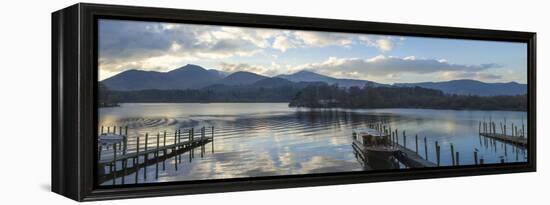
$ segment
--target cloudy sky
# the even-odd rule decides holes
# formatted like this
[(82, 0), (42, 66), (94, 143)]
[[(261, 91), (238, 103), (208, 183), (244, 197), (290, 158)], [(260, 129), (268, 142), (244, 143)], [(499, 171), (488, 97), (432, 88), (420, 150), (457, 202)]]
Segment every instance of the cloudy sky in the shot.
[(458, 79), (472, 79), (488, 82), (515, 82), (526, 83), (527, 71), (527, 44), (516, 43), (399, 36), (370, 35), (324, 32), (199, 25), (113, 20), (99, 20), (99, 81), (127, 70), (132, 69), (166, 72), (188, 64), (195, 64), (210, 69), (215, 69), (228, 72), (248, 71), (268, 76), (293, 73), (302, 70), (308, 70), (334, 77), (369, 80), (384, 83), (439, 81)]

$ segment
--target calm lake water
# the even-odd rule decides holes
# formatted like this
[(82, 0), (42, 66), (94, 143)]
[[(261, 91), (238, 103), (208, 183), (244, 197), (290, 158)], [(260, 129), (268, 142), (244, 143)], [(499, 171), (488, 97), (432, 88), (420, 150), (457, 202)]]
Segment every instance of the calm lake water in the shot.
[[(145, 132), (155, 136), (150, 138), (149, 146), (154, 147), (157, 133), (165, 131), (169, 132), (167, 141), (173, 140), (174, 130), (215, 126), (214, 154), (211, 150), (211, 144), (206, 145), (206, 152), (202, 159), (198, 148), (192, 162), (187, 161), (187, 153), (183, 154), (183, 161), (177, 164), (177, 172), (173, 159), (166, 160), (166, 169), (159, 172), (159, 178), (155, 180), (155, 165), (147, 168), (147, 179), (143, 179), (141, 170), (138, 183), (264, 176), (353, 171), (360, 171), (364, 169), (354, 155), (351, 138), (353, 129), (366, 127), (368, 123), (384, 120), (393, 128), (398, 128), (400, 137), (404, 129), (408, 137), (407, 145), (411, 150), (415, 149), (414, 135), (418, 134), (421, 147), (425, 136), (428, 142), (428, 158), (432, 161), (436, 161), (434, 145), (436, 141), (441, 145), (441, 166), (448, 166), (452, 164), (450, 147), (451, 142), (460, 154), (460, 165), (474, 164), (473, 153), (477, 148), (479, 157), (484, 159), (485, 163), (500, 163), (501, 158), (508, 162), (526, 162), (527, 151), (522, 149), (516, 150), (514, 146), (498, 142), (494, 145), (486, 145), (484, 140), (478, 136), (478, 122), (484, 120), (503, 121), (521, 126), (522, 120), (526, 127), (527, 112), (491, 111), (462, 111), (419, 109), (321, 109), (289, 108), (286, 103), (211, 103), (207, 104), (191, 103), (132, 103), (110, 108), (100, 108), (99, 125), (110, 126), (128, 126), (129, 131), (128, 152), (135, 152), (136, 136), (141, 136), (142, 146)], [(127, 175), (125, 181), (132, 182), (135, 178), (135, 172)], [(102, 158), (109, 158), (112, 152), (102, 151)], [(113, 181), (106, 181), (103, 185), (110, 185)], [(419, 152), (424, 158), (423, 146)], [(121, 183), (121, 178), (117, 178), (117, 184)]]

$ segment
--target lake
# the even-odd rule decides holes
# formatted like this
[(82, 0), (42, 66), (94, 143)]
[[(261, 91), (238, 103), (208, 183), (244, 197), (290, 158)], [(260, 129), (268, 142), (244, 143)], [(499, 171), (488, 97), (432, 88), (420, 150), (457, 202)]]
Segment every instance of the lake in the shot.
[[(125, 103), (119, 107), (99, 108), (99, 126), (128, 126), (128, 152), (135, 151), (136, 136), (141, 136), (142, 140), (145, 133), (156, 136), (148, 143), (154, 148), (157, 133), (168, 132), (168, 141), (173, 140), (174, 130), (215, 126), (214, 154), (209, 143), (206, 147), (206, 151), (203, 157), (195, 153), (195, 159), (191, 162), (184, 160), (176, 165), (173, 160), (166, 160), (166, 169), (159, 172), (159, 178), (155, 180), (155, 169), (154, 165), (147, 168), (147, 180), (140, 177), (139, 183), (267, 176), (336, 172), (360, 171), (365, 169), (355, 156), (352, 146), (352, 133), (354, 129), (366, 127), (368, 123), (386, 121), (393, 129), (397, 127), (400, 137), (404, 129), (408, 137), (407, 148), (415, 149), (414, 135), (418, 135), (419, 140), (426, 137), (429, 145), (428, 159), (435, 161), (435, 151), (433, 147), (436, 140), (441, 146), (441, 166), (452, 165), (450, 146), (452, 142), (456, 151), (460, 152), (460, 165), (474, 164), (473, 153), (477, 148), (479, 157), (484, 159), (485, 163), (500, 163), (502, 158), (506, 162), (527, 162), (527, 151), (508, 144), (497, 142), (488, 146), (478, 135), (478, 123), (483, 120), (512, 123), (521, 127), (522, 121), (527, 129), (527, 113), (506, 111), (465, 111), (418, 109), (323, 109), (289, 108), (287, 103)], [(126, 181), (133, 181), (135, 172), (126, 176)], [(102, 151), (102, 158), (107, 157), (113, 152)], [(110, 185), (113, 181), (107, 181), (102, 185)], [(122, 179), (118, 178), (117, 185)]]

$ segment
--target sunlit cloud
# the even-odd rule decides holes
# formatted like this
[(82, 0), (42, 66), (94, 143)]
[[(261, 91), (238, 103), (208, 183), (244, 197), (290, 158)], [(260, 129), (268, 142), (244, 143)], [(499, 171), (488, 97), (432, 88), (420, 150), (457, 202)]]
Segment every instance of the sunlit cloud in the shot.
[(509, 64), (505, 66), (493, 62), (468, 64), (467, 61), (452, 62), (457, 59), (452, 55), (438, 55), (423, 59), (422, 54), (402, 52), (401, 48), (420, 45), (414, 37), (310, 31), (220, 26), (113, 20), (99, 20), (99, 76), (101, 80), (127, 70), (134, 69), (163, 72), (179, 68), (187, 64), (196, 64), (211, 69), (216, 69), (227, 72), (248, 71), (267, 76), (292, 73), (302, 70), (309, 70), (333, 77), (388, 81), (395, 81), (403, 78), (416, 79), (426, 78), (435, 79), (457, 79), (461, 78), (493, 81), (510, 79), (525, 81), (520, 68), (513, 68), (514, 75), (506, 75), (504, 70), (494, 73), (488, 71), (496, 68), (505, 67), (510, 70)]
[(427, 74), (432, 73), (447, 72), (451, 71), (468, 73), (471, 72), (478, 72), (493, 68), (498, 68), (502, 66), (494, 64), (471, 65), (453, 64), (433, 59), (418, 59), (413, 56), (402, 57), (404, 58), (389, 56), (379, 55), (374, 57), (365, 59), (361, 58), (343, 58), (329, 57), (325, 62), (301, 65), (300, 68), (315, 71), (329, 75), (339, 76), (344, 77), (363, 76), (363, 78), (369, 76), (386, 76), (394, 74), (412, 73), (419, 74)]

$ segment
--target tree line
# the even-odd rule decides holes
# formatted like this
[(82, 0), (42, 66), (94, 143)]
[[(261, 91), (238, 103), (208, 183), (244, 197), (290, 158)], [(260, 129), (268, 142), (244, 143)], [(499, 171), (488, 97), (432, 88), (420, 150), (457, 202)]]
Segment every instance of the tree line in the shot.
[(325, 107), (332, 108), (414, 108), (437, 109), (472, 110), (508, 110), (527, 111), (527, 95), (507, 96), (492, 96), (454, 95), (446, 94), (439, 90), (416, 87), (366, 87), (361, 88), (357, 87), (351, 87), (347, 89), (342, 89), (335, 85), (330, 86), (325, 85), (323, 86), (308, 86), (297, 93), (294, 98), (290, 101), (289, 106), (294, 107), (298, 107), (321, 108)]
[(302, 87), (292, 86), (268, 87), (256, 87), (248, 86), (242, 87), (222, 86), (199, 89), (175, 90), (151, 90), (129, 91), (112, 91), (100, 83), (99, 92), (99, 107), (116, 106), (120, 103), (143, 103), (152, 102), (185, 103), (241, 102), (288, 102), (290, 107), (327, 108), (415, 108), (438, 109), (471, 110), (504, 110), (527, 111), (527, 95), (507, 96), (492, 96), (454, 95), (446, 94), (439, 90), (416, 87), (371, 87), (373, 86), (343, 88), (336, 85), (321, 84), (317, 83)]

